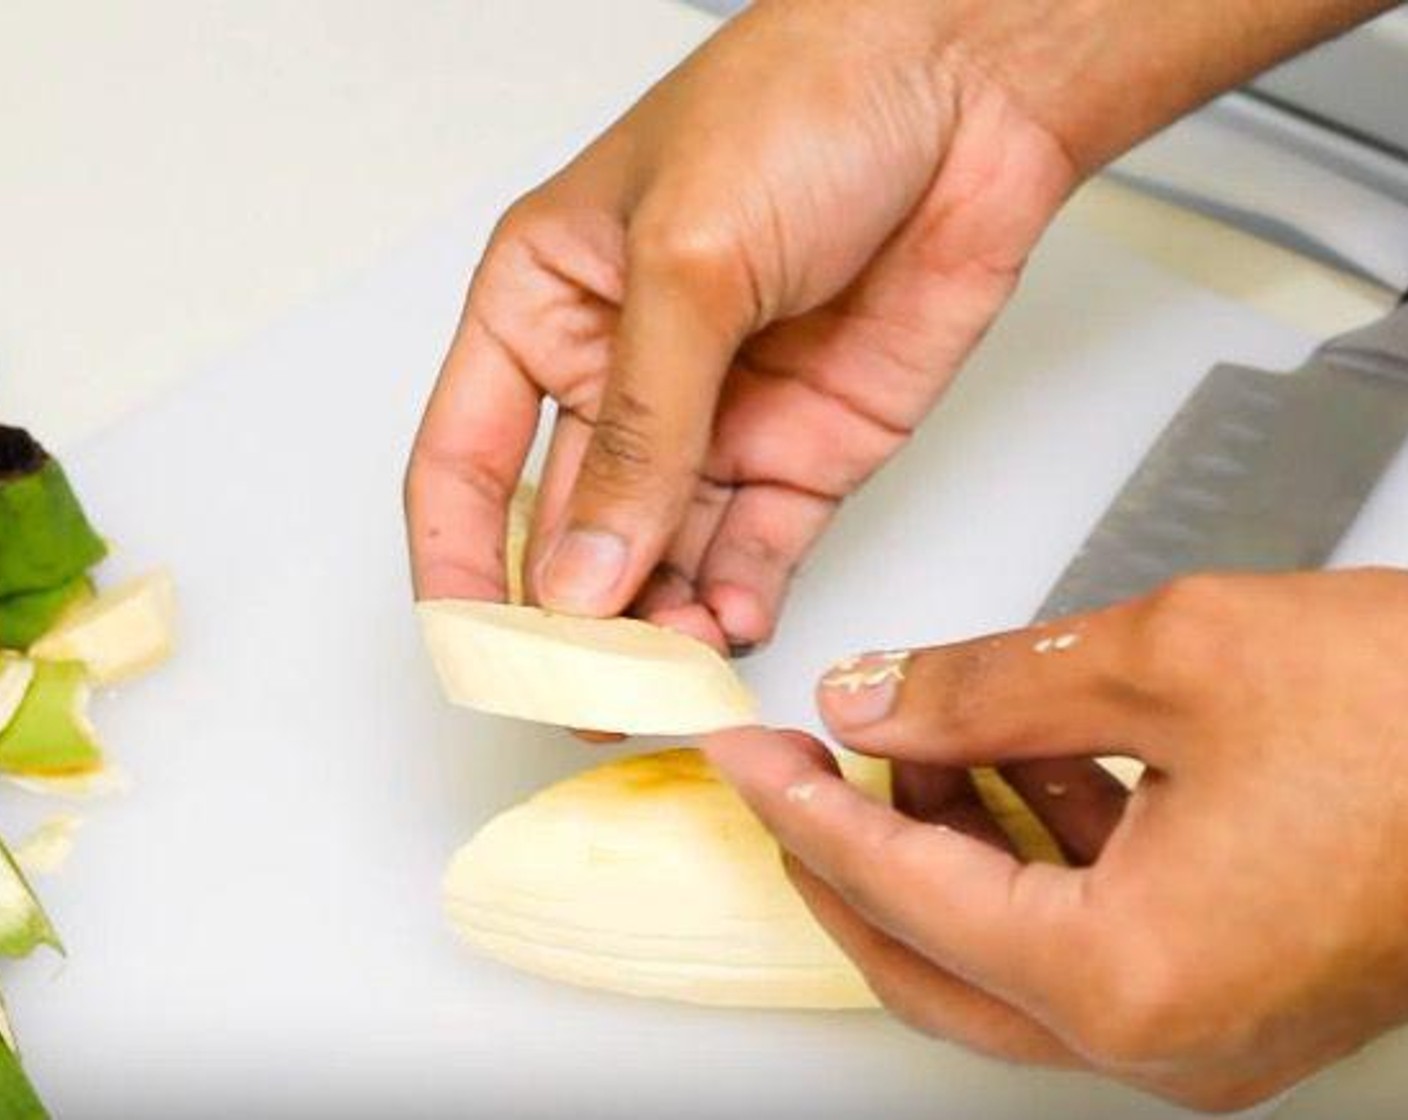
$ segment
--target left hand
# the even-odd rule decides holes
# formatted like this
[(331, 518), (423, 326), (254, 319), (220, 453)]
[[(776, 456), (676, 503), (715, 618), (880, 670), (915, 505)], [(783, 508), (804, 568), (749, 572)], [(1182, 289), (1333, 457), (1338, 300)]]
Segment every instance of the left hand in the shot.
[[(1181, 580), (1142, 600), (1040, 627), (884, 660), (875, 655), (822, 681), (820, 704), (830, 728), (846, 746), (899, 761), (897, 809), (873, 802), (840, 779), (827, 750), (803, 736), (751, 729), (714, 736), (707, 752), (779, 839), (798, 890), (892, 1012), (920, 1029), (1009, 1059), (1088, 1068), (1194, 1107), (1225, 1110), (1261, 1101), (1408, 1018), (1408, 674), (1408, 573), (1379, 570), (1278, 576), (1199, 576)], [(969, 788), (963, 767), (1017, 763), (1006, 772), (1066, 848), (1072, 867), (1022, 863), (998, 843)], [(1129, 796), (1087, 760), (1098, 754), (1136, 755), (1149, 769)]]

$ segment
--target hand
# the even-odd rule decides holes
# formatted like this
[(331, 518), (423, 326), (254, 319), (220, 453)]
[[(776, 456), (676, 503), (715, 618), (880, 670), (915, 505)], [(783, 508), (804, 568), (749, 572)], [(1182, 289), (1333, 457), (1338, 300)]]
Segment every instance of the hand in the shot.
[[(1228, 1110), (1262, 1100), (1408, 1017), (1408, 691), (1408, 572), (1376, 570), (1279, 576), (1199, 576), (1180, 581), (1143, 600), (1048, 625), (884, 661), (873, 657), (822, 682), (819, 704), (831, 730), (849, 747), (898, 760), (930, 790), (910, 816), (867, 799), (840, 780), (826, 750), (806, 737), (754, 729), (714, 736), (708, 754), (777, 835), (799, 890), (891, 1010), (918, 1028), (1007, 1058), (1089, 1068), (1194, 1107)], [(1018, 763), (1009, 773), (1069, 852), (1073, 867), (1021, 863), (992, 839), (959, 775), (964, 766)], [(1136, 756), (1149, 768), (1129, 799), (1083, 760), (1103, 752)]]
[(610, 614), (629, 608), (717, 645), (749, 646), (770, 636), (790, 576), (841, 501), (902, 445), (1008, 296), (1034, 240), (1078, 178), (1057, 140), (981, 69), (941, 45), (961, 38), (944, 5), (912, 0), (765, 2), (724, 29), (556, 177), (513, 206), (496, 231), (471, 286), (464, 317), (424, 420), (409, 472), (407, 494), (417, 595), (501, 598), (503, 516), (546, 395), (559, 406), (528, 557), (529, 586), (539, 601), (575, 613)]
[(750, 647), (771, 635), (790, 577), (841, 502), (905, 442), (1012, 291), (1035, 240), (1078, 180), (1137, 139), (1285, 55), (1392, 4), (1389, 0), (1104, 0), (761, 0), (702, 47), (558, 175), (519, 201), (501, 221), (479, 267), (411, 457), (406, 495), (416, 595), (502, 599), (504, 518), (546, 395), (558, 403), (557, 420), (526, 563), (530, 593), (557, 610), (605, 616), (629, 609), (720, 646)]

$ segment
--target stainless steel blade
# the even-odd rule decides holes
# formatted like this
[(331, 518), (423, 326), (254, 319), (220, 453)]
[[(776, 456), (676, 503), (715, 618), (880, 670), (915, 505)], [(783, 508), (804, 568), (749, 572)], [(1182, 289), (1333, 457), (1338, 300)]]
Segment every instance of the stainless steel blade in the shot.
[(1401, 306), (1385, 319), (1322, 345), (1298, 372), (1275, 373), (1234, 365), (1217, 365), (1185, 402), (1092, 531), (1039, 610), (1038, 620), (1093, 609), (1142, 593), (1181, 573), (1212, 569), (1279, 570), (1323, 565), (1408, 435), (1408, 306)]

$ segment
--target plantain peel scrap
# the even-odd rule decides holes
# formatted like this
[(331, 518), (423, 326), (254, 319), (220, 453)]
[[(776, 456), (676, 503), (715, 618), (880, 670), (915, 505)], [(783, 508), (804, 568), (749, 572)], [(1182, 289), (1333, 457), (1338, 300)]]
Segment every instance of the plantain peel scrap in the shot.
[(34, 643), (29, 652), (35, 658), (48, 661), (78, 661), (84, 664), (93, 683), (105, 685), (135, 677), (169, 658), (174, 645), (176, 602), (173, 580), (166, 570), (156, 570), (109, 589), (66, 615), (55, 628)]
[(59, 463), (23, 429), (0, 425), (0, 604), (10, 597), (55, 589), (79, 577), (106, 554), (106, 546), (89, 523)]
[(95, 731), (86, 713), (91, 691), (86, 667), (78, 661), (33, 662), (33, 675), (26, 691), (12, 717), (0, 732), (0, 772), (30, 776), (66, 776), (89, 773), (102, 767), (102, 757)]

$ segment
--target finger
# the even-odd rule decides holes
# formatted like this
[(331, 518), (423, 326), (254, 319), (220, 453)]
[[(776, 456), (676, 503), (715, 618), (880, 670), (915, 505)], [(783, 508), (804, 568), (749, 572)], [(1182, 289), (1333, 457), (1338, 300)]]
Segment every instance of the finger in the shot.
[(910, 763), (895, 763), (892, 768), (892, 803), (898, 811), (919, 822), (950, 827), (1000, 848), (1012, 850), (1009, 839), (986, 809), (967, 770)]
[(894, 1015), (915, 1029), (1003, 1060), (1081, 1069), (1087, 1064), (1045, 1028), (1022, 1012), (931, 964), (906, 946), (866, 923), (837, 893), (794, 858), (785, 859), (790, 879), (821, 925), (856, 966), (875, 995)]
[[(699, 602), (693, 582), (703, 555), (728, 503), (729, 491), (719, 486), (698, 486), (683, 526), (671, 541), (666, 554), (631, 607), (631, 614), (687, 634), (722, 652), (729, 646), (710, 610)], [(525, 560), (531, 602), (542, 602), (536, 580), (546, 544), (558, 534), (592, 431), (591, 417), (559, 406), (549, 450), (539, 483), (537, 504)]]
[(477, 318), (471, 302), (442, 368), (414, 444), (405, 482), (405, 500), (415, 595), (419, 598), (461, 597), (499, 601), (506, 597), (505, 542), (508, 506), (537, 426), (541, 396), (512, 354)]
[(1162, 767), (1168, 760), (1161, 748), (1159, 710), (1125, 673), (1134, 639), (1131, 608), (1120, 607), (1048, 627), (1022, 630), (941, 647), (873, 654), (841, 662), (824, 676), (817, 691), (820, 710), (831, 731), (851, 749), (894, 757), (964, 766), (1078, 754), (1125, 753)]
[(1082, 867), (1094, 863), (1123, 816), (1129, 796), (1127, 789), (1097, 763), (1086, 759), (1034, 760), (1000, 769), (1000, 773), (1047, 827), (1071, 862)]
[[(632, 614), (677, 631), (725, 653), (729, 643), (710, 610), (699, 601), (693, 579), (732, 493), (722, 486), (698, 485), (683, 523), (630, 609)], [(592, 418), (560, 406), (538, 488), (538, 501), (524, 563), (530, 602), (543, 602), (536, 578), (548, 542), (558, 535), (591, 436)]]
[(647, 220), (638, 222), (630, 237), (626, 294), (616, 334), (613, 365), (560, 529), (537, 573), (537, 591), (546, 606), (577, 614), (609, 615), (621, 612), (638, 592), (685, 514), (707, 448), (719, 389), (735, 349), (751, 324), (752, 290), (731, 246), (680, 223), (678, 216), (668, 226)]
[(684, 518), (661, 559), (632, 605), (632, 612), (649, 620), (655, 612), (699, 603), (697, 580), (703, 559), (734, 496), (732, 488), (701, 479), (696, 486)]
[(724, 634), (712, 612), (704, 604), (690, 603), (681, 606), (652, 611), (647, 618), (653, 624), (677, 631), (709, 646), (722, 656), (734, 655)]
[(779, 842), (872, 924), (954, 974), (1029, 1012), (1055, 998), (1068, 998), (1065, 963), (1078, 955), (1085, 922), (1082, 872), (1044, 864), (1021, 864), (1010, 854), (952, 829), (917, 823), (867, 796), (840, 778), (834, 761), (819, 743), (754, 727), (710, 736), (704, 746), (713, 764), (733, 785)]
[(710, 607), (732, 646), (754, 647), (771, 639), (794, 572), (834, 514), (837, 503), (828, 497), (778, 485), (753, 483), (743, 486), (734, 494), (699, 570), (698, 584), (702, 601)]
[[(733, 494), (729, 488), (701, 481), (692, 498), (689, 511), (662, 559), (631, 606), (631, 614), (690, 634), (723, 651), (728, 646), (707, 608), (699, 604), (694, 583), (699, 567)], [(560, 528), (592, 429), (592, 417), (559, 406), (547, 455), (540, 479), (525, 562), (531, 602), (541, 602), (534, 576), (544, 553), (544, 542), (552, 539)]]

